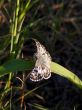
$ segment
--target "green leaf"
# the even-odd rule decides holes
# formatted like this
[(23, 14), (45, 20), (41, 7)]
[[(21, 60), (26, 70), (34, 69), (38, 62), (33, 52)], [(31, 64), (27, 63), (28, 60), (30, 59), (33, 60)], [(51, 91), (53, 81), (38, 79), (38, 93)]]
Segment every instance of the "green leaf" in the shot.
[[(23, 71), (27, 70), (31, 70), (34, 66), (35, 63), (33, 59), (29, 61), (27, 61), (19, 59), (12, 59), (10, 60), (1, 66), (0, 67), (0, 77), (1, 77), (11, 72)], [(52, 62), (51, 65), (51, 70), (52, 72), (64, 77), (72, 82), (76, 85), (81, 89), (82, 89), (82, 82), (77, 75), (76, 75), (72, 72), (60, 65), (54, 62)]]
[(54, 62), (52, 62), (51, 65), (51, 70), (52, 72), (57, 74), (66, 78), (72, 82), (76, 85), (81, 89), (82, 89), (82, 82), (77, 75), (76, 75), (72, 72), (60, 65)]
[(28, 70), (32, 69), (34, 66), (34, 61), (33, 60), (27, 61), (19, 59), (12, 59), (10, 60), (1, 66), (0, 67), (0, 77), (1, 77), (11, 72), (21, 71)]

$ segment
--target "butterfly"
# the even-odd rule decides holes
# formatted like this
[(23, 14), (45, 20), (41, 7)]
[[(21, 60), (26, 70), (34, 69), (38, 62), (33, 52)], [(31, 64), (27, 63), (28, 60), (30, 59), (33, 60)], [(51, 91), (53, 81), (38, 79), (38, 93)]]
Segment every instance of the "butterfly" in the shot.
[(37, 50), (35, 54), (34, 55), (34, 56), (36, 59), (35, 67), (34, 67), (32, 71), (31, 71), (29, 76), (31, 81), (37, 82), (42, 80), (45, 79), (49, 79), (51, 76), (50, 64), (51, 62), (51, 57), (49, 53), (45, 48), (38, 40), (34, 39), (33, 39), (35, 42)]

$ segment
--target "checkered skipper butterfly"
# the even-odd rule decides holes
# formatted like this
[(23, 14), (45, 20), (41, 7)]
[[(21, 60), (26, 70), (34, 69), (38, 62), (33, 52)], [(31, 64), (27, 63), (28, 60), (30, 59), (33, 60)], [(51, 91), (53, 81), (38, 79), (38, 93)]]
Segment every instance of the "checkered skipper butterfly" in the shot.
[(43, 79), (47, 79), (51, 77), (50, 65), (51, 61), (51, 57), (47, 50), (45, 48), (40, 42), (35, 39), (33, 39), (35, 42), (37, 49), (37, 51), (34, 55), (36, 59), (36, 61), (34, 69), (31, 71), (30, 76), (30, 80), (36, 82), (41, 81)]

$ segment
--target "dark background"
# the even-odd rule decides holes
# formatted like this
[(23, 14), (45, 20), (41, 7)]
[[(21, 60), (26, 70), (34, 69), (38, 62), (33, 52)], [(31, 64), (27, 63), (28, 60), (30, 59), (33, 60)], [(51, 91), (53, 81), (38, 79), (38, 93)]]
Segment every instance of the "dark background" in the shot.
[[(38, 39), (47, 49), (52, 57), (52, 60), (56, 62), (65, 67), (79, 76), (80, 79), (82, 79), (82, 4), (81, 0), (41, 0), (27, 13), (23, 26), (24, 27), (28, 26), (30, 22), (35, 21), (37, 21), (35, 25), (29, 28), (28, 34), (25, 30), (25, 33), (22, 34), (25, 36), (29, 36), (29, 37)], [(36, 83), (31, 82), (28, 80), (24, 83), (26, 83), (26, 88), (28, 91), (31, 90), (36, 87), (39, 87), (34, 93), (25, 97), (25, 104), (27, 109), (30, 110), (38, 110), (31, 105), (36, 103), (41, 105), (50, 110), (80, 110), (82, 107), (82, 91), (66, 79), (57, 75), (52, 73), (52, 77), (46, 81), (44, 80), (40, 82)], [(8, 33), (9, 25), (9, 19), (8, 15), (6, 15), (2, 9), (3, 9), (1, 6), (0, 11), (0, 36), (9, 34)], [(9, 8), (9, 6), (7, 3), (7, 1), (5, 1), (4, 5), (7, 5), (7, 8)], [(1, 59), (5, 60), (5, 55), (2, 57), (1, 55)], [(4, 39), (1, 38), (1, 43)], [(18, 106), (18, 105), (19, 104), (15, 105)]]

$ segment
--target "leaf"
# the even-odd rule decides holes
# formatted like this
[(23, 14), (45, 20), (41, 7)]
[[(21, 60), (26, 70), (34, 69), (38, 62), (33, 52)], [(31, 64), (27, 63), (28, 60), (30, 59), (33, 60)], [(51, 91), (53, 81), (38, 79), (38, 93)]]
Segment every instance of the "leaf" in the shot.
[(28, 70), (32, 69), (34, 66), (34, 61), (33, 60), (27, 61), (19, 59), (12, 59), (10, 60), (1, 66), (0, 67), (0, 77), (1, 77), (11, 72), (21, 71)]
[(82, 82), (77, 75), (76, 75), (72, 72), (60, 65), (54, 62), (52, 62), (51, 65), (51, 70), (52, 72), (57, 74), (66, 78), (72, 82), (76, 85), (81, 89), (82, 89)]
[[(29, 61), (27, 61), (19, 59), (12, 59), (10, 60), (1, 66), (0, 67), (0, 77), (1, 77), (11, 72), (23, 71), (27, 70), (31, 70), (34, 66), (35, 63), (33, 59)], [(72, 82), (76, 85), (81, 89), (82, 89), (82, 82), (77, 75), (76, 75), (72, 72), (60, 65), (54, 62), (52, 62), (51, 65), (51, 71), (54, 73), (64, 77)]]

